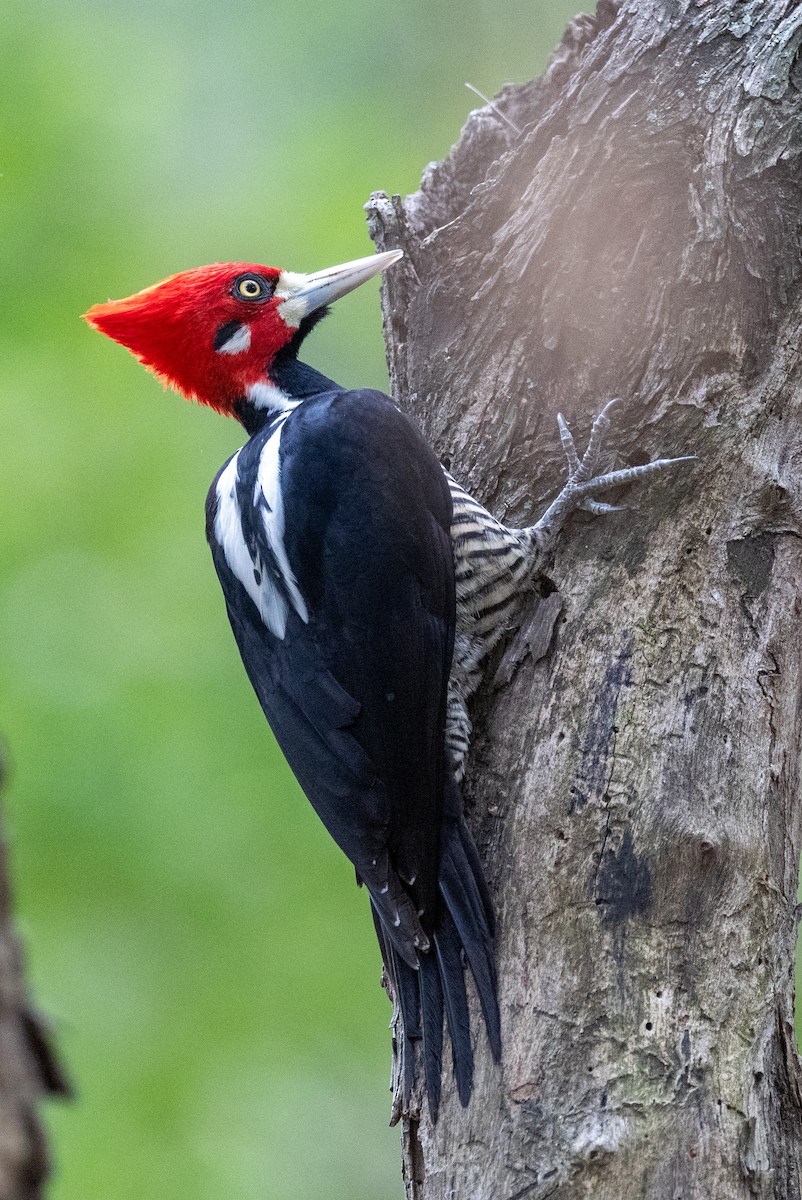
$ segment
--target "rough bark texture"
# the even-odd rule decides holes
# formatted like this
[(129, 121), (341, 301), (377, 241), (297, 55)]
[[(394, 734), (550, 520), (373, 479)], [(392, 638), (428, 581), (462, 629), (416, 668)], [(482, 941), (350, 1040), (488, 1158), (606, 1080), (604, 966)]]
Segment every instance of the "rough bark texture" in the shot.
[(384, 305), (393, 386), (459, 480), (512, 525), (531, 522), (560, 485), (563, 465), (554, 415), (562, 409), (581, 438), (604, 399), (623, 397), (613, 428), (621, 461), (696, 452), (701, 463), (627, 497), (637, 511), (575, 521), (563, 540), (540, 611), (534, 598), (479, 695), (465, 799), (497, 902), (504, 1058), (497, 1069), (479, 1032), (477, 1086), (467, 1111), (449, 1091), (435, 1128), (425, 1110), (405, 1126), (404, 1161), (407, 1195), (416, 1200), (574, 1200), (791, 1198), (802, 1195), (802, 1080), (793, 1031), (793, 972), (800, 835), (799, 775), (802, 732), (802, 394), (799, 220), (802, 213), (802, 6), (777, 0), (632, 0), (619, 6), (604, 1), (594, 17), (575, 21), (546, 76), (496, 98), (520, 134), (487, 108), (473, 114), (448, 160), (427, 170), (421, 190), (403, 202), (377, 194), (367, 208), (379, 247), (403, 246), (407, 256), (387, 277)]
[[(68, 1086), (48, 1042), (48, 1032), (38, 1015), (31, 1009), (24, 978), (24, 965), (20, 943), (13, 929), (5, 843), (0, 835), (0, 1200), (40, 1200), (49, 1170), (49, 1159), (44, 1132), (38, 1114), (39, 1103), (45, 1094), (68, 1095)], [(0, 761), (0, 787), (2, 783), (2, 765)]]

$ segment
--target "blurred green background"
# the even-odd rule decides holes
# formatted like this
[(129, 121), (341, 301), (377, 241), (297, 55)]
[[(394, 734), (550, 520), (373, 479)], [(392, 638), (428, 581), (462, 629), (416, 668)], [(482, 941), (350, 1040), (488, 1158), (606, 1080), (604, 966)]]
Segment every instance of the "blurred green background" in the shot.
[[(400, 1198), (398, 1133), (388, 1130), (389, 1004), (379, 987), (379, 957), (364, 896), (279, 758), (238, 659), (202, 531), (204, 494), (219, 465), (243, 439), (238, 427), (164, 392), (124, 351), (85, 328), (77, 318), (92, 302), (129, 293), (177, 270), (214, 260), (247, 259), (308, 271), (371, 252), (361, 207), (371, 190), (414, 191), (424, 164), (447, 153), (475, 99), (463, 87), (466, 78), (487, 93), (540, 72), (575, 4), (472, 0), (462, 5), (268, 2), (4, 0), (0, 41), (0, 403), (2, 410), (0, 597), (0, 724), (13, 764), (5, 801), (17, 906), (37, 1002), (55, 1021), (60, 1046), (78, 1089), (77, 1103), (48, 1108), (56, 1163), (51, 1200), (327, 1200)], [(307, 358), (346, 385), (386, 384), (376, 285), (343, 301), (308, 346)]]

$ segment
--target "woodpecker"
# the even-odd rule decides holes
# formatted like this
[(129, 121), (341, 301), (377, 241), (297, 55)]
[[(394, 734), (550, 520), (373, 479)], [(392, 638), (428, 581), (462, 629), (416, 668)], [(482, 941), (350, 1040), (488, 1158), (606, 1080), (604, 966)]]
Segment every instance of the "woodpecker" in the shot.
[(582, 460), (562, 417), (558, 425), (568, 464), (568, 483), (535, 526), (508, 530), (452, 480), (409, 417), (380, 391), (345, 389), (298, 359), (300, 345), (330, 304), (398, 260), (403, 252), (396, 249), (307, 275), (249, 263), (216, 264), (182, 272), (124, 299), (93, 306), (84, 317), (93, 327), (126, 347), (168, 386), (241, 422), (250, 440), (221, 467), (207, 495), (206, 531), (231, 625), (249, 679), (285, 757), (312, 805), (366, 887), (388, 980), (403, 1024), (399, 1103), (408, 1111), (414, 1082), (415, 1046), (422, 1041), (425, 1090), (434, 1120), (440, 1101), (444, 1021), (449, 1035), (457, 1094), (468, 1105), (474, 1070), (464, 970), (473, 975), (492, 1057), (501, 1059), (501, 1035), (494, 950), (495, 918), (480, 859), (463, 818), (460, 785), (471, 733), (467, 706), (489, 651), (516, 618), (524, 591), (544, 568), (567, 516), (577, 507), (611, 511), (596, 495), (686, 459), (663, 459), (638, 467), (597, 474), (610, 405), (597, 416)]

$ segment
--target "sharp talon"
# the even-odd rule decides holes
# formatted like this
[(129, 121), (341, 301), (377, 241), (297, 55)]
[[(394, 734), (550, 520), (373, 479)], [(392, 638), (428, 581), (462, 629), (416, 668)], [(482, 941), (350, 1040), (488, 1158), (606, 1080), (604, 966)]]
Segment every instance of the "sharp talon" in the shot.
[(695, 456), (686, 456), (674, 459), (659, 459), (642, 465), (620, 469), (597, 476), (579, 485), (574, 488), (574, 497), (586, 496), (591, 497), (598, 492), (633, 482), (672, 466), (685, 462), (695, 460)]
[(569, 477), (572, 477), (581, 467), (580, 461), (575, 447), (575, 443), (572, 435), (562, 414), (558, 412), (557, 420), (562, 446), (568, 462), (569, 472)]
[(613, 406), (619, 402), (617, 397), (607, 402), (592, 424), (588, 445), (582, 459), (578, 459), (573, 438), (561, 413), (557, 417), (560, 435), (569, 465), (569, 476), (566, 484), (532, 529), (539, 531), (541, 548), (553, 545), (569, 514), (579, 508), (594, 514), (603, 514), (627, 510), (627, 505), (614, 505), (594, 499), (599, 493), (634, 482), (673, 466), (697, 461), (697, 456), (689, 455), (668, 459), (660, 459), (641, 465), (595, 474), (603, 443), (603, 435), (610, 423), (607, 415)]
[(607, 414), (616, 401), (611, 399), (602, 409), (596, 417), (592, 424), (587, 447), (582, 462), (584, 476), (583, 482), (589, 479), (593, 474), (594, 468), (597, 464), (606, 433), (610, 425), (610, 420)]
[(581, 504), (582, 509), (596, 515), (603, 515), (622, 511), (626, 511), (628, 506), (622, 505), (614, 505), (590, 499)]

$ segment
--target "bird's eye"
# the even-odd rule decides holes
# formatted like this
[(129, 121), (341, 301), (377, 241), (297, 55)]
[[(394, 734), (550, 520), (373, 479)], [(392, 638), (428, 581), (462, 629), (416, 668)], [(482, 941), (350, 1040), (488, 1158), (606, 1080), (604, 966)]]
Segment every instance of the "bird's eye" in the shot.
[(267, 299), (271, 294), (271, 287), (268, 282), (262, 275), (248, 274), (237, 278), (234, 282), (233, 293), (237, 298), (249, 301), (257, 301)]

